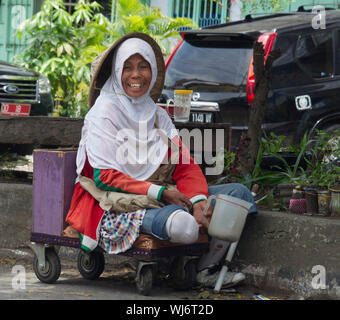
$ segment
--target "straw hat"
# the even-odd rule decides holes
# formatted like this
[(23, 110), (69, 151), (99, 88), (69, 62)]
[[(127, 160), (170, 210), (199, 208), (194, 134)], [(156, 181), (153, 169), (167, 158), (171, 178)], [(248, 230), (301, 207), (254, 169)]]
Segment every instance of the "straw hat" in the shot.
[(146, 34), (137, 32), (125, 35), (119, 39), (109, 48), (102, 53), (99, 57), (95, 59), (91, 67), (94, 71), (91, 81), (89, 91), (89, 107), (91, 108), (94, 104), (96, 100), (100, 93), (101, 89), (109, 77), (111, 73), (111, 66), (114, 52), (118, 47), (121, 43), (130, 38), (139, 38), (145, 41), (153, 48), (155, 55), (157, 64), (157, 68), (158, 72), (157, 78), (153, 88), (151, 89), (150, 94), (151, 98), (156, 102), (160, 96), (164, 84), (165, 70), (165, 66), (164, 62), (163, 55), (159, 46), (153, 38)]

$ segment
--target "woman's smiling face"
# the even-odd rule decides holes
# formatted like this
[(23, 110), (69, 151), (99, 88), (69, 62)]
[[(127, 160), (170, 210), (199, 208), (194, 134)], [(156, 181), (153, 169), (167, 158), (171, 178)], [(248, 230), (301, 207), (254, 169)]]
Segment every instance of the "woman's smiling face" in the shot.
[(148, 91), (152, 77), (152, 73), (151, 68), (149, 64), (141, 55), (137, 53), (129, 57), (124, 63), (121, 80), (123, 88), (127, 95), (134, 98), (137, 98), (142, 96)]

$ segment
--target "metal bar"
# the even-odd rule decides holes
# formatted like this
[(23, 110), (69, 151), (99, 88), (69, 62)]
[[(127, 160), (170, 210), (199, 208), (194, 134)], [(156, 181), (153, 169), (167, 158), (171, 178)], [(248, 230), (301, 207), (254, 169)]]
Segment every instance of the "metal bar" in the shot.
[(4, 5), (3, 1), (0, 1), (0, 24), (2, 24), (3, 23), (2, 18), (3, 15), (2, 15), (4, 8), (3, 10)]
[(193, 20), (196, 21), (197, 24), (199, 24), (200, 20), (201, 8), (201, 4), (202, 6), (201, 0), (194, 0), (194, 16)]
[(220, 2), (216, 2), (215, 13), (215, 19), (219, 19), (220, 17), (221, 7)]
[(9, 23), (8, 25), (9, 13), (9, 4), (8, 0), (4, 3), (4, 7), (5, 6), (3, 9), (4, 15), (4, 46), (5, 60), (8, 61), (9, 61), (8, 56), (7, 43), (8, 45), (8, 38), (7, 40), (8, 31)]
[(174, 11), (173, 1), (168, 1), (168, 15), (169, 17), (173, 17), (174, 15), (173, 9)]
[(193, 0), (193, 12), (192, 19), (197, 23), (198, 23), (197, 14), (197, 10), (198, 4), (197, 0)]
[(26, 104), (32, 104), (39, 103), (39, 100), (33, 99), (35, 100), (27, 99), (15, 99), (12, 101), (9, 99), (7, 99), (7, 101), (2, 103), (10, 103), (12, 102), (16, 104), (19, 103), (24, 104), (28, 103)]
[[(19, 44), (19, 40), (16, 33), (17, 29), (18, 26), (15, 24), (13, 24), (13, 16), (12, 18), (12, 32), (11, 36), (13, 45), (13, 50), (12, 54), (14, 55), (18, 49)], [(21, 1), (19, 0), (19, 2), (16, 2), (16, 5), (18, 5), (22, 6), (24, 11), (25, 17), (26, 19), (26, 14), (28, 7), (27, 2), (26, 5)], [(20, 15), (21, 15), (21, 11), (20, 10)], [(21, 16), (20, 17), (20, 22), (21, 20)], [(19, 21), (18, 19), (16, 23)]]
[(221, 22), (224, 23), (226, 22), (228, 14), (228, 4), (227, 0), (222, 0), (223, 7), (221, 9), (222, 13), (221, 14)]
[(17, 86), (24, 86), (31, 87), (35, 87), (35, 83), (33, 84), (34, 83), (28, 84), (26, 84), (14, 82), (0, 82), (0, 85), (12, 85), (10, 84)]
[[(35, 94), (36, 93), (36, 89), (35, 87), (33, 88), (21, 88), (20, 87), (19, 92), (30, 92)], [(7, 95), (17, 95), (17, 93), (4, 93)], [(1, 92), (0, 94), (2, 94)]]
[(231, 243), (227, 253), (227, 255), (225, 259), (226, 263), (222, 268), (220, 272), (216, 283), (214, 288), (214, 292), (219, 292), (222, 286), (223, 282), (223, 281), (228, 270), (228, 261), (229, 263), (231, 262), (238, 244), (238, 241), (236, 242)]
[(182, 8), (181, 17), (185, 17), (185, 13), (186, 1), (188, 0), (182, 0)]
[(0, 79), (4, 79), (8, 80), (6, 79), (13, 80), (19, 80), (26, 81), (26, 80), (30, 81), (34, 81), (38, 80), (38, 77), (32, 77), (18, 76), (4, 75), (0, 75)]
[(34, 97), (35, 99), (36, 95), (35, 93), (33, 94), (17, 94), (13, 95), (15, 94), (5, 93), (0, 93), (0, 96), (5, 97), (9, 96), (13, 97), (14, 100), (16, 96), (17, 97)]
[(179, 0), (176, 0), (175, 14), (177, 18), (179, 15)]

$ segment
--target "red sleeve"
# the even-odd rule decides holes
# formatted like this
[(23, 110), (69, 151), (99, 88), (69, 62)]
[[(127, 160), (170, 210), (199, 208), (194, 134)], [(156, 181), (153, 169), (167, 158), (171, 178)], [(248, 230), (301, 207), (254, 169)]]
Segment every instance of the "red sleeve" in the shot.
[(82, 175), (94, 180), (98, 188), (105, 190), (111, 191), (115, 191), (131, 193), (146, 195), (151, 183), (146, 181), (140, 181), (134, 179), (128, 175), (121, 172), (113, 169), (109, 169), (101, 170), (92, 168), (89, 162), (87, 157), (82, 171)]
[(116, 170), (112, 169), (94, 169), (94, 180), (98, 188), (108, 191), (114, 191), (146, 195), (151, 184), (150, 182), (137, 180), (128, 175)]
[(172, 177), (176, 185), (178, 190), (184, 194), (189, 198), (199, 195), (204, 195), (209, 198), (208, 189), (208, 185), (205, 177), (202, 172), (201, 168), (199, 166), (194, 160), (190, 154), (189, 150), (182, 143), (179, 139), (174, 143), (181, 145), (181, 151), (179, 161), (179, 163), (177, 164)]

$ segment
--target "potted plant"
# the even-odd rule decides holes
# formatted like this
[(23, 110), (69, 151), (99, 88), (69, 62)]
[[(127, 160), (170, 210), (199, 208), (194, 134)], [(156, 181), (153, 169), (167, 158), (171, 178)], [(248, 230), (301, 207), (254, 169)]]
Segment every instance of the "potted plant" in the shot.
[(324, 131), (317, 131), (313, 138), (311, 139), (310, 148), (308, 151), (308, 157), (305, 158), (307, 164), (305, 172), (306, 178), (306, 185), (304, 188), (306, 197), (307, 213), (312, 214), (328, 215), (329, 211), (328, 207), (330, 198), (329, 187), (333, 178), (333, 165), (330, 169), (328, 160), (333, 151), (330, 144), (331, 138), (333, 137)]
[(289, 211), (295, 213), (303, 214), (307, 212), (306, 204), (306, 200), (305, 196), (304, 187), (306, 186), (307, 180), (306, 175), (303, 169), (300, 169), (300, 174), (292, 179), (292, 181), (295, 185), (292, 192), (292, 197), (290, 200), (289, 207)]
[[(333, 132), (331, 135), (327, 133), (320, 131), (318, 135), (320, 141), (319, 144), (321, 146), (321, 150), (319, 152), (319, 157), (322, 157), (322, 159), (319, 166), (320, 168), (318, 185), (320, 190), (320, 205), (325, 204), (325, 210), (327, 210), (327, 203), (329, 206), (327, 214), (331, 214), (333, 216), (340, 216), (340, 147), (339, 149), (340, 141), (340, 131)], [(328, 189), (328, 195), (326, 190), (326, 189)]]
[(332, 216), (336, 216), (340, 217), (340, 168), (338, 164), (336, 163), (332, 168), (332, 178), (330, 181), (329, 192), (330, 190), (330, 201), (329, 205), (330, 215)]
[(273, 169), (278, 170), (278, 175), (282, 177), (282, 178), (285, 183), (292, 184), (292, 191), (291, 198), (289, 202), (289, 211), (295, 213), (306, 213), (306, 200), (304, 197), (304, 193), (303, 188), (306, 184), (306, 177), (304, 168), (306, 164), (305, 159), (308, 148), (311, 142), (309, 138), (308, 132), (306, 132), (301, 140), (300, 144), (298, 146), (291, 144), (288, 149), (290, 153), (294, 154), (294, 161), (288, 161), (283, 157), (281, 152), (278, 152), (281, 150), (271, 148), (268, 153), (268, 155), (278, 160), (278, 164), (273, 165)]

